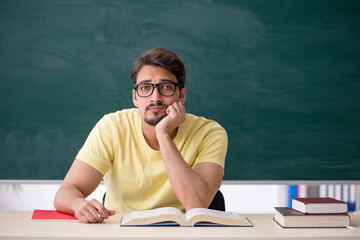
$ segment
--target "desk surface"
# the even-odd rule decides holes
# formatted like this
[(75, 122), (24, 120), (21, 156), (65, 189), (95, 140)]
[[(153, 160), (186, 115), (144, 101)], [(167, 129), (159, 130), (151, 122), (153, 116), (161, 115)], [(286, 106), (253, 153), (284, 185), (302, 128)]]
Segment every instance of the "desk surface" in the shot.
[[(31, 212), (17, 211), (0, 211), (0, 239), (89, 239), (170, 239), (246, 239), (300, 239), (304, 238), (319, 239), (360, 239), (360, 230), (341, 228), (307, 229), (283, 229), (272, 220), (274, 214), (239, 214), (249, 218), (255, 227), (234, 228), (228, 227), (125, 227), (120, 227), (119, 223), (121, 215), (117, 214), (101, 224), (85, 224), (75, 221), (68, 221), (34, 222), (30, 221)], [(352, 226), (360, 227), (360, 214), (351, 214)]]

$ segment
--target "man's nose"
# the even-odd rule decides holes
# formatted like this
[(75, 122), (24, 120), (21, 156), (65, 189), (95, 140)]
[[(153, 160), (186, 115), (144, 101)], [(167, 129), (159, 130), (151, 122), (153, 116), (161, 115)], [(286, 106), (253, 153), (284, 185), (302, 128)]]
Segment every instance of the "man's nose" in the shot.
[(163, 97), (160, 93), (158, 88), (156, 87), (155, 87), (153, 92), (151, 96), (151, 100), (154, 102), (158, 102), (163, 99), (161, 98)]

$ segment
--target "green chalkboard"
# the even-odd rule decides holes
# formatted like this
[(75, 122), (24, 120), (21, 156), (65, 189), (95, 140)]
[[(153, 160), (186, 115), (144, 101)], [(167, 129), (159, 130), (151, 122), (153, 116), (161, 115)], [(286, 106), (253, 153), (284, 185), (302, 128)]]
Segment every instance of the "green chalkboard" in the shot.
[(229, 143), (224, 180), (360, 180), (360, 1), (338, 0), (295, 0), (291, 1), (271, 0), (226, 1), (194, 0), (144, 1), (86, 0), (0, 0), (0, 179), (63, 179), (74, 158), (93, 126), (104, 114), (125, 108), (133, 107), (131, 99), (132, 85), (129, 76), (129, 68), (141, 52), (154, 47), (165, 47), (177, 53), (187, 67), (187, 97), (186, 108), (188, 112), (218, 121), (228, 131)]

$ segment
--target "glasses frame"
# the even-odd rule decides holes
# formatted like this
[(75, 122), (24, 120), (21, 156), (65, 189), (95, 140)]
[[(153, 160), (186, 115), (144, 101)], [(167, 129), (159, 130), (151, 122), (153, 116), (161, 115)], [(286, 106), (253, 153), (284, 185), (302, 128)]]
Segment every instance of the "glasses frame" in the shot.
[[(163, 96), (168, 97), (170, 97), (174, 95), (176, 91), (176, 87), (179, 87), (180, 90), (180, 92), (183, 87), (183, 84), (179, 83), (171, 82), (164, 82), (156, 84), (154, 83), (141, 82), (141, 83), (136, 84), (134, 85), (134, 89), (139, 97), (148, 97), (152, 95), (155, 89), (156, 88), (157, 88), (159, 93)], [(159, 88), (160, 84), (161, 85), (164, 84), (171, 84), (175, 86), (175, 88), (174, 93), (170, 95), (166, 95), (162, 94)], [(145, 96), (141, 96), (138, 91), (138, 87), (144, 84), (148, 84), (153, 86), (151, 93)]]

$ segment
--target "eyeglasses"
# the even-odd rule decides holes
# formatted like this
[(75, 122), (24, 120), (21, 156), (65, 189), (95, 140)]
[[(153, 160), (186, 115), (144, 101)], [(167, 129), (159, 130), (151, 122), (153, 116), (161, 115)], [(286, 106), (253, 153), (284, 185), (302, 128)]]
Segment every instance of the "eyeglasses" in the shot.
[(163, 83), (156, 84), (150, 83), (139, 83), (134, 85), (134, 89), (135, 89), (139, 97), (147, 97), (151, 95), (154, 91), (155, 88), (157, 88), (160, 94), (167, 97), (172, 96), (175, 94), (176, 88), (178, 86), (180, 90), (183, 86), (183, 85), (179, 83), (169, 82), (165, 82)]

